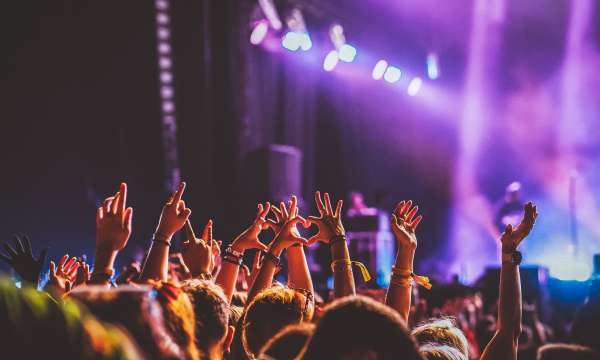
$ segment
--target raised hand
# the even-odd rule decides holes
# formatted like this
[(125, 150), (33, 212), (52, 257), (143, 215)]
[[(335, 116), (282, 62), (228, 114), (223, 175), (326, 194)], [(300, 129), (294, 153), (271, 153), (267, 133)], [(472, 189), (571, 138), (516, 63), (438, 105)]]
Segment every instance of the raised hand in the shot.
[(121, 183), (119, 191), (115, 196), (107, 198), (101, 207), (97, 209), (96, 218), (96, 246), (97, 250), (108, 251), (119, 251), (123, 249), (127, 243), (132, 231), (132, 219), (133, 209), (130, 207), (126, 208), (127, 192), (127, 184)]
[(191, 210), (185, 206), (185, 202), (181, 199), (186, 186), (186, 182), (181, 182), (178, 189), (170, 198), (163, 208), (161, 214), (159, 221), (159, 224), (156, 230), (157, 235), (166, 238), (170, 238), (183, 227), (191, 214)]
[(271, 220), (268, 222), (270, 227), (274, 228), (277, 232), (272, 244), (271, 248), (281, 250), (287, 249), (288, 247), (297, 243), (306, 244), (307, 240), (302, 237), (299, 233), (296, 226), (298, 224), (308, 225), (306, 220), (302, 217), (298, 215), (299, 210), (297, 206), (297, 200), (296, 196), (292, 196), (292, 198), (288, 203), (288, 209), (282, 201), (279, 208), (273, 206), (272, 209), (277, 219), (276, 223)]
[(396, 207), (392, 215), (391, 222), (392, 230), (397, 240), (398, 248), (408, 248), (415, 249), (417, 246), (417, 241), (415, 233), (416, 228), (422, 220), (422, 216), (420, 215), (415, 218), (418, 210), (418, 206), (414, 206), (411, 200), (407, 201), (401, 201)]
[(213, 223), (210, 219), (203, 231), (202, 238), (198, 239), (195, 235), (189, 220), (185, 224), (186, 235), (186, 239), (182, 244), (182, 255), (184, 262), (190, 271), (192, 277), (196, 277), (202, 274), (212, 274), (216, 264), (216, 257), (219, 256), (220, 252), (219, 244), (213, 238)]
[(84, 261), (80, 261), (79, 263), (80, 265), (76, 273), (75, 280), (73, 284), (73, 288), (78, 286), (87, 284), (90, 280), (90, 269), (89, 264), (88, 264)]
[(50, 262), (50, 266), (49, 279), (48, 285), (52, 286), (60, 292), (67, 292), (71, 290), (76, 279), (77, 271), (80, 266), (80, 262), (78, 262), (76, 257), (72, 257), (69, 261), (69, 255), (64, 255), (59, 262), (58, 267), (56, 265), (53, 261)]
[(318, 190), (315, 194), (315, 202), (320, 215), (319, 217), (311, 216), (308, 217), (308, 223), (315, 224), (318, 228), (318, 233), (310, 238), (309, 237), (308, 244), (310, 245), (318, 241), (329, 243), (333, 237), (345, 235), (345, 231), (341, 221), (341, 212), (343, 201), (339, 200), (336, 207), (335, 212), (332, 209), (330, 198), (328, 193), (324, 193), (325, 204), (321, 199), (321, 195)]
[(525, 212), (521, 222), (514, 230), (511, 224), (507, 225), (504, 232), (501, 237), (502, 251), (504, 253), (509, 253), (515, 251), (523, 239), (530, 233), (537, 218), (538, 217), (537, 208), (532, 202), (528, 202), (524, 207)]
[(9, 264), (22, 279), (37, 286), (40, 274), (46, 258), (48, 248), (41, 251), (39, 257), (36, 259), (33, 255), (30, 240), (26, 235), (21, 238), (15, 235), (13, 238), (14, 240), (15, 248), (11, 247), (6, 241), (3, 245), (8, 255), (0, 254), (0, 258)]
[(235, 251), (244, 252), (245, 250), (252, 249), (266, 250), (269, 248), (259, 240), (258, 236), (262, 231), (268, 227), (266, 217), (270, 210), (271, 206), (268, 201), (263, 207), (263, 204), (258, 204), (257, 211), (257, 215), (253, 223), (232, 242), (231, 246)]

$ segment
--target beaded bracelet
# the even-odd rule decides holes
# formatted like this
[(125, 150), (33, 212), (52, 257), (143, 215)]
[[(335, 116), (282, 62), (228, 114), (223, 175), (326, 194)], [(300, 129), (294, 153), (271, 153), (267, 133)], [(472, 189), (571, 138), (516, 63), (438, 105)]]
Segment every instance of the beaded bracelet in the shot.
[(225, 255), (222, 260), (226, 262), (240, 266), (241, 266), (243, 262), (243, 258), (241, 257), (238, 258), (231, 255)]
[(280, 262), (280, 257), (277, 256), (269, 252), (264, 252), (263, 255), (263, 261), (265, 260), (269, 260), (273, 262), (276, 266), (279, 266)]
[(329, 243), (330, 247), (331, 246), (338, 242), (346, 242), (346, 236), (344, 235), (337, 235), (333, 237), (332, 237)]

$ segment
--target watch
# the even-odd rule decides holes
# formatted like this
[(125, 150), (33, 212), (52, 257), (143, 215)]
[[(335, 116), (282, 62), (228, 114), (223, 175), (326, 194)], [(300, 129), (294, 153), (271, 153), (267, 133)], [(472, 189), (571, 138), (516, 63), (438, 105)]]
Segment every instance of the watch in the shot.
[(509, 262), (515, 265), (520, 265), (521, 262), (523, 257), (522, 258), (522, 253), (516, 250), (508, 253), (502, 253), (502, 263), (507, 262)]

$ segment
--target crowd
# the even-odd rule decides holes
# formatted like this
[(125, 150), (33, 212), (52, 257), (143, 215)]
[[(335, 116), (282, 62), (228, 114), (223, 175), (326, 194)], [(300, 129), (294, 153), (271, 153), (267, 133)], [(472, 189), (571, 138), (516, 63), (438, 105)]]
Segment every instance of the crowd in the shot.
[[(498, 299), (486, 307), (479, 292), (445, 287), (451, 295), (435, 298), (428, 278), (414, 274), (413, 261), (417, 246), (416, 230), (422, 219), (412, 201), (401, 201), (391, 215), (391, 226), (397, 242), (397, 254), (388, 289), (380, 301), (357, 294), (353, 272), (355, 264), (349, 252), (342, 219), (342, 200), (333, 207), (329, 194), (314, 194), (318, 216), (302, 217), (295, 197), (277, 207), (268, 203), (258, 205), (256, 217), (247, 229), (225, 247), (213, 238), (213, 223), (209, 220), (198, 238), (190, 222), (191, 211), (182, 199), (186, 187), (183, 182), (164, 206), (144, 262), (130, 264), (115, 275), (115, 259), (126, 246), (132, 231), (133, 208), (127, 206), (127, 185), (123, 183), (116, 194), (106, 199), (96, 212), (96, 242), (92, 265), (86, 259), (64, 255), (58, 262), (50, 261), (47, 282), (40, 280), (45, 269), (46, 250), (35, 257), (29, 237), (15, 237), (13, 244), (4, 243), (5, 253), (0, 255), (20, 278), (20, 286), (7, 276), (0, 280), (0, 352), (5, 359), (61, 358), (66, 359), (465, 359), (600, 359), (600, 334), (597, 329), (600, 310), (600, 301), (591, 298), (570, 328), (569, 344), (552, 344), (553, 330), (539, 320), (529, 304), (522, 304), (519, 265), (521, 261), (519, 245), (531, 231), (538, 215), (534, 204), (526, 203), (523, 217), (518, 227), (507, 226), (501, 237), (502, 256)], [(304, 249), (316, 243), (323, 242), (330, 249), (333, 295), (326, 301), (315, 292)], [(282, 261), (287, 261), (287, 280), (285, 284), (274, 280)], [(182, 234), (181, 252), (170, 253), (173, 238), (181, 230)], [(319, 230), (315, 235), (304, 239), (297, 227), (309, 228), (314, 226)], [(261, 242), (260, 235), (271, 230), (275, 236), (268, 244)], [(256, 252), (251, 266), (243, 265), (244, 253)]]

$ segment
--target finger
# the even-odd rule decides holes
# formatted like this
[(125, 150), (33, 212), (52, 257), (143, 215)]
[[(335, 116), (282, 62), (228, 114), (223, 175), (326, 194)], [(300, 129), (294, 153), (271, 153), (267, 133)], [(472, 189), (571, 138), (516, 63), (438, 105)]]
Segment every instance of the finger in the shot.
[(72, 278), (76, 275), (77, 271), (81, 265), (81, 263), (76, 261), (73, 266), (72, 265), (67, 274), (67, 275)]
[(24, 254), (25, 250), (20, 238), (19, 237), (15, 235), (14, 237), (13, 235), (13, 239), (16, 251), (22, 254), (23, 252)]
[(132, 224), (133, 208), (132, 207), (128, 207), (125, 211), (123, 217), (123, 224), (124, 228), (130, 230), (130, 232), (132, 228)]
[(256, 251), (256, 252), (253, 259), (252, 266), (252, 270), (256, 269), (257, 270), (259, 269), (261, 257), (262, 257), (262, 252), (260, 251)]
[(315, 202), (318, 210), (321, 215), (323, 215), (325, 212), (325, 207), (322, 201), (320, 191), (316, 191), (315, 194)]
[(401, 211), (400, 216), (401, 217), (405, 217), (412, 207), (413, 202), (411, 201), (413, 200), (408, 200), (405, 204)]
[(214, 256), (220, 256), (221, 251), (220, 248), (220, 243), (215, 240), (211, 240), (210, 245), (211, 243), (211, 249)]
[(6, 242), (5, 241), (3, 245), (6, 251), (9, 255), (9, 256), (13, 257), (17, 256), (17, 252)]
[(205, 225), (202, 236), (202, 239), (207, 242), (208, 245), (211, 242), (212, 238), (212, 220), (209, 220), (207, 224)]
[(395, 214), (398, 216), (399, 215), (402, 208), (404, 207), (405, 201), (400, 201), (394, 209), (393, 212)]
[(244, 274), (245, 277), (249, 277), (250, 275), (250, 270), (246, 265), (242, 264), (242, 270)]
[(68, 259), (69, 258), (68, 254), (65, 254), (61, 259), (58, 264), (58, 269), (62, 269), (64, 265)]
[(265, 219), (269, 212), (271, 208), (271, 206), (270, 202), (266, 202), (264, 208), (264, 210), (260, 213), (260, 217), (263, 219)]
[(259, 241), (256, 244), (255, 248), (261, 250), (266, 251), (268, 250), (268, 246), (264, 244)]
[(119, 214), (123, 214), (125, 210), (127, 197), (127, 184), (123, 182), (123, 183), (120, 184), (119, 197), (117, 203), (117, 213)]
[(46, 259), (49, 248), (46, 248), (41, 251), (37, 261), (38, 263), (43, 265)]
[(181, 214), (184, 210), (186, 207), (185, 201), (181, 200), (177, 203), (176, 209), (179, 214)]
[(102, 206), (104, 211), (104, 214), (106, 214), (110, 213), (111, 206), (113, 199), (114, 201), (114, 196), (112, 196), (105, 199)]
[(420, 223), (422, 219), (422, 216), (420, 215), (415, 218), (415, 219), (410, 225), (411, 228), (414, 232), (416, 229), (416, 228)]
[(295, 215), (297, 216), (295, 218), (300, 220), (300, 225), (301, 223), (304, 228), (308, 228), (310, 226), (310, 222), (306, 219), (299, 215)]
[(326, 215), (330, 215), (329, 216), (333, 215), (333, 212), (330, 199), (329, 193), (326, 192), (324, 195), (325, 207)]
[(286, 223), (286, 227), (289, 229), (290, 229), (294, 226), (300, 223), (304, 224), (306, 220), (304, 218), (300, 217), (297, 217), (290, 220)]
[(51, 276), (56, 276), (56, 265), (53, 260), (52, 262), (51, 260), (50, 264), (50, 268), (49, 273)]
[(307, 244), (308, 246), (312, 245), (317, 242), (318, 242), (320, 238), (318, 234), (311, 237), (307, 240)]
[(294, 195), (293, 195), (290, 202), (289, 203), (289, 207), (288, 212), (291, 216), (295, 216), (297, 215), (296, 210), (297, 212), (297, 197)]
[(100, 221), (101, 221), (104, 216), (104, 209), (103, 207), (99, 207), (97, 210), (96, 215), (96, 224), (98, 225)]
[(191, 209), (187, 208), (179, 215), (182, 219), (187, 220), (188, 220), (192, 212)]
[(28, 236), (24, 235), (23, 237), (24, 241), (23, 243), (25, 252), (31, 256), (32, 258), (33, 256), (33, 255), (30, 238)]
[(178, 189), (174, 194), (172, 203), (178, 204), (179, 202), (180, 201), (181, 201), (184, 190), (185, 190), (186, 184), (185, 182), (181, 182), (179, 185)]
[(274, 205), (271, 209), (275, 217), (277, 222), (280, 222), (282, 218), (282, 214), (280, 210), (275, 206)]
[(184, 229), (185, 227), (186, 238), (184, 242), (185, 243), (191, 242), (195, 242), (196, 237), (194, 233), (193, 228), (189, 219), (185, 222)]
[(121, 194), (122, 193), (118, 192), (113, 200), (111, 204), (110, 213), (115, 214), (117, 214), (118, 205), (119, 203), (119, 199), (121, 198)]
[(283, 218), (285, 221), (288, 217), (289, 219), (289, 214), (287, 210), (286, 206), (284, 202), (280, 202), (280, 210), (283, 216)]
[(412, 222), (412, 221), (418, 210), (418, 206), (415, 206), (407, 213), (405, 221), (409, 223)]
[(71, 272), (72, 267), (77, 263), (77, 259), (74, 257), (72, 257), (63, 268), (63, 272), (67, 274)]
[(314, 224), (318, 226), (321, 222), (323, 220), (319, 217), (313, 216), (309, 216), (307, 219), (307, 223), (310, 224)]
[(265, 230), (269, 228), (276, 232), (279, 226), (279, 223), (271, 219), (267, 219), (265, 223), (263, 225), (263, 230)]
[(393, 227), (399, 227), (399, 225), (398, 218), (396, 214), (392, 214), (391, 222)]
[(343, 204), (343, 200), (339, 200), (337, 203), (335, 212), (334, 217), (338, 219), (339, 219), (341, 215), (341, 211)]

